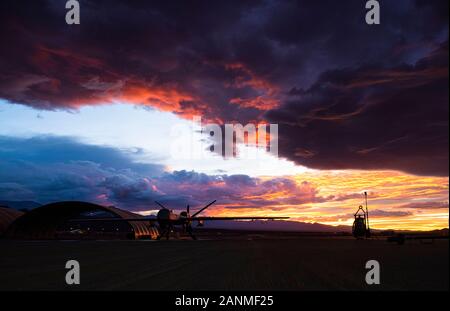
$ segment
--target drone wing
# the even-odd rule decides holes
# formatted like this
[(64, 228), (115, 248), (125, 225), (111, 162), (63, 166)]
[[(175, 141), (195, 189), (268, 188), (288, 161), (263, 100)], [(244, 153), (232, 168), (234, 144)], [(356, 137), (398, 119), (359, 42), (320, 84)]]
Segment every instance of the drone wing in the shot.
[(69, 222), (84, 222), (103, 221), (147, 221), (157, 221), (157, 219), (155, 218), (116, 218), (113, 217), (109, 218), (86, 218), (74, 219), (70, 219)]
[[(212, 217), (205, 216), (201, 217), (190, 217), (185, 220), (192, 221), (203, 221), (226, 220), (276, 220), (289, 219), (289, 217), (261, 217), (257, 216), (253, 217), (249, 216), (242, 217), (238, 216), (234, 217)], [(81, 219), (72, 219), (68, 221), (73, 222), (85, 222), (106, 221), (116, 221), (114, 222), (121, 221), (156, 221), (159, 219), (153, 218), (85, 218)]]
[(209, 217), (206, 216), (202, 217), (194, 217), (188, 218), (188, 220), (193, 221), (205, 221), (224, 220), (274, 220), (289, 219), (289, 217), (253, 217), (249, 216), (239, 217), (241, 216), (233, 217)]

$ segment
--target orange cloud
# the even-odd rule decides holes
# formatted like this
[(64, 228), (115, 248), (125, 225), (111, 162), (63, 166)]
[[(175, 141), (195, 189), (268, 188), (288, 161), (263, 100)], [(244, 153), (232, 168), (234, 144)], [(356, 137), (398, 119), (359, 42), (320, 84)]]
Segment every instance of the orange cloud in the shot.
[(281, 102), (279, 96), (279, 87), (270, 82), (269, 80), (259, 76), (256, 74), (245, 65), (241, 63), (230, 63), (225, 65), (226, 70), (232, 71), (235, 76), (233, 83), (226, 86), (229, 87), (243, 88), (248, 87), (258, 92), (260, 95), (244, 98), (237, 97), (230, 100), (230, 103), (238, 105), (244, 108), (255, 108), (261, 110), (269, 110), (278, 107)]
[(279, 105), (279, 100), (262, 96), (257, 96), (257, 97), (245, 99), (239, 98), (234, 98), (230, 100), (230, 104), (235, 104), (245, 108), (254, 108), (260, 110), (269, 110), (275, 108)]

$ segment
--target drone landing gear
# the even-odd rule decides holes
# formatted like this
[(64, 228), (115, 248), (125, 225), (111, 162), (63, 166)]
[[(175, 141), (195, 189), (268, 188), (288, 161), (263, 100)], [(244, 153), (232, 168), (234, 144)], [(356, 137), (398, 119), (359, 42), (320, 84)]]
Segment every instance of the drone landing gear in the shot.
[(161, 240), (161, 238), (165, 236), (168, 241), (170, 237), (170, 233), (173, 231), (173, 227), (172, 226), (168, 226), (170, 227), (163, 229), (161, 233), (158, 235), (157, 240)]
[(193, 234), (192, 227), (191, 225), (188, 225), (186, 229), (186, 231), (193, 240), (197, 240), (197, 237)]
[[(170, 233), (173, 232), (173, 226), (171, 226), (161, 230), (160, 234), (158, 235), (157, 240), (161, 240), (164, 237), (166, 237), (166, 241), (170, 239)], [(183, 228), (186, 233), (194, 240), (197, 240), (197, 238), (193, 233), (192, 227), (191, 225), (187, 225), (187, 226)], [(177, 233), (178, 239), (179, 237)]]

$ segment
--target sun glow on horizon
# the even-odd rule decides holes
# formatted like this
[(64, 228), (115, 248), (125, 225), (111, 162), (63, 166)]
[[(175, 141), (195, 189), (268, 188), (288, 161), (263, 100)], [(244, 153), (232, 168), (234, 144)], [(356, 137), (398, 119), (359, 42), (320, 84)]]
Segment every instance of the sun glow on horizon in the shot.
[[(239, 204), (220, 204), (206, 213), (211, 216), (235, 216), (239, 215), (270, 216), (289, 216), (290, 220), (311, 223), (318, 223), (335, 226), (343, 225), (351, 226), (353, 222), (353, 215), (359, 205), (364, 205), (363, 191), (368, 191), (369, 195), (368, 201), (370, 224), (371, 228), (376, 229), (412, 230), (423, 231), (449, 228), (448, 187), (448, 178), (416, 176), (394, 171), (359, 171), (355, 170), (341, 171), (326, 171), (310, 170), (304, 173), (286, 177), (291, 178), (300, 184), (306, 181), (318, 190), (311, 202), (301, 204), (267, 205), (263, 208), (257, 207), (250, 207), (245, 203), (245, 199), (251, 200), (253, 197), (247, 197)], [(284, 193), (271, 193), (269, 197), (278, 198)], [(272, 177), (266, 177), (267, 181)]]

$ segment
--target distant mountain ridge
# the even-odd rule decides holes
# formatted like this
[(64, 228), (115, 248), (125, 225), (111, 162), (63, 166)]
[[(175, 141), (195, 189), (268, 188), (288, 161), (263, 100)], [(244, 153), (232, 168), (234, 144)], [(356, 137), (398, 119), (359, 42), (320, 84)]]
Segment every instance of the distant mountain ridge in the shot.
[(8, 207), (14, 209), (23, 211), (24, 210), (30, 210), (41, 206), (43, 205), (39, 203), (34, 201), (16, 201), (0, 200), (0, 207)]
[(293, 221), (276, 220), (272, 221), (273, 220), (266, 221), (256, 220), (254, 221), (207, 221), (204, 227), (206, 229), (222, 229), (237, 230), (260, 231), (275, 231), (298, 232), (351, 232), (351, 226), (334, 226), (317, 223), (309, 223)]

